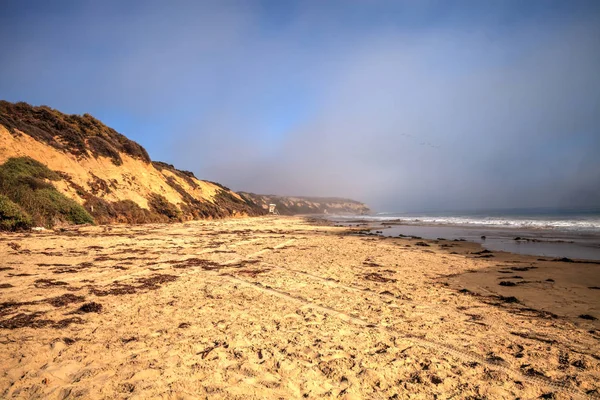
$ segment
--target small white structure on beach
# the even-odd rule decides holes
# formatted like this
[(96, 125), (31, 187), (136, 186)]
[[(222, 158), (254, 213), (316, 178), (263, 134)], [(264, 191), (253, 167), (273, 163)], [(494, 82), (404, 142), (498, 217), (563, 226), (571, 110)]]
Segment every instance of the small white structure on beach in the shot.
[(270, 205), (269, 203), (269, 214), (278, 215), (279, 215), (279, 213), (276, 208), (276, 204), (271, 203)]

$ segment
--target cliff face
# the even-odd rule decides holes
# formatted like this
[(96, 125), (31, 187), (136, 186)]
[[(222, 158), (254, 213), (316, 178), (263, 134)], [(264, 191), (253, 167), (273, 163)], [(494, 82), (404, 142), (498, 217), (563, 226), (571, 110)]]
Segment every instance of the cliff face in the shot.
[(268, 210), (269, 204), (275, 204), (278, 211), (281, 215), (316, 214), (353, 214), (358, 215), (367, 214), (371, 211), (366, 204), (353, 200), (340, 198), (306, 197), (265, 195), (243, 192), (238, 193), (247, 201), (252, 203), (266, 211)]
[[(125, 222), (134, 223), (176, 221), (203, 218), (217, 218), (233, 216), (259, 215), (264, 213), (262, 208), (247, 201), (236, 193), (216, 183), (197, 179), (191, 172), (181, 171), (171, 165), (159, 162), (152, 162), (145, 149), (89, 115), (67, 115), (45, 106), (34, 107), (24, 103), (11, 103), (0, 100), (0, 164), (6, 165), (3, 173), (15, 178), (10, 181), (12, 186), (0, 185), (0, 193), (28, 213), (34, 208), (34, 223), (48, 225), (65, 220), (60, 215), (48, 216), (46, 210), (37, 208), (48, 205), (29, 201), (31, 196), (43, 194), (39, 190), (56, 190), (50, 197), (54, 199), (61, 196), (82, 207), (98, 223)], [(13, 195), (17, 187), (21, 197)], [(41, 222), (37, 214), (46, 216)], [(33, 176), (31, 170), (39, 175)]]

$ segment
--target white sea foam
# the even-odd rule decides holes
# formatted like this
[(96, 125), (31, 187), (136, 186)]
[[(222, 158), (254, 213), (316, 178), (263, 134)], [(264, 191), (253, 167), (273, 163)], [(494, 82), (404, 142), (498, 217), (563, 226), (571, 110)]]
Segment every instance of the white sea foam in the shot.
[(360, 220), (381, 222), (392, 221), (398, 221), (405, 224), (420, 225), (447, 225), (460, 226), (501, 227), (517, 229), (539, 229), (565, 231), (576, 231), (583, 232), (600, 233), (600, 220), (597, 216), (591, 217), (562, 218), (554, 217), (534, 217), (536, 218), (505, 216), (492, 217), (472, 216), (448, 216), (408, 215), (389, 213), (381, 213), (376, 215), (366, 216), (336, 216), (335, 219), (340, 220)]

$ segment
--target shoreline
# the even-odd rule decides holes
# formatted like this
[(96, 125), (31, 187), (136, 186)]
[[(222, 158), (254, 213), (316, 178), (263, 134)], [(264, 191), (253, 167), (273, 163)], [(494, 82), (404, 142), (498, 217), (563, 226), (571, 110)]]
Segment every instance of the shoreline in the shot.
[(407, 237), (414, 236), (429, 240), (444, 238), (455, 240), (463, 240), (480, 244), (485, 248), (494, 251), (504, 251), (517, 254), (528, 255), (550, 258), (566, 258), (578, 260), (600, 261), (600, 236), (593, 234), (578, 232), (572, 232), (518, 228), (468, 226), (439, 224), (418, 224), (392, 223), (377, 221), (364, 221), (356, 220), (342, 221), (332, 220), (334, 226), (343, 226), (372, 231), (391, 237)]
[(356, 235), (356, 229), (336, 227), (313, 217), (257, 217), (167, 224), (70, 228), (64, 231), (0, 235), (0, 249), (6, 254), (0, 272), (0, 349), (5, 356), (0, 369), (0, 397), (151, 397), (284, 398), (321, 397), (366, 398), (414, 395), (502, 398), (534, 398), (551, 393), (557, 398), (600, 396), (600, 322), (579, 316), (600, 317), (600, 290), (587, 287), (599, 284), (599, 265), (543, 261), (502, 252), (485, 252), (475, 243)]

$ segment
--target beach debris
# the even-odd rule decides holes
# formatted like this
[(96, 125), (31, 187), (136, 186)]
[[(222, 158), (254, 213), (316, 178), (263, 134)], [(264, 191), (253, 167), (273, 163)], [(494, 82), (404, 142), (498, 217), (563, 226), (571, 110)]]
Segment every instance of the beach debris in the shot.
[(516, 297), (512, 296), (497, 296), (498, 299), (505, 303), (520, 303), (520, 302)]
[(0, 329), (9, 329), (11, 330), (25, 327), (36, 328), (42, 328), (54, 322), (50, 320), (39, 319), (39, 317), (45, 313), (43, 312), (34, 312), (29, 314), (25, 313), (20, 313), (8, 319), (0, 321)]
[(71, 345), (75, 343), (76, 341), (77, 340), (67, 337), (63, 337), (62, 340), (66, 345)]
[(66, 286), (69, 285), (65, 282), (61, 281), (57, 281), (54, 279), (38, 279), (34, 282), (34, 286), (37, 288), (49, 288), (55, 286)]
[(46, 312), (39, 312), (28, 313), (20, 313), (6, 320), (0, 320), (0, 329), (8, 329), (10, 330), (22, 328), (31, 328), (35, 329), (49, 326), (56, 329), (61, 329), (67, 327), (72, 324), (80, 324), (84, 322), (82, 319), (77, 317), (73, 318), (69, 318), (57, 321), (38, 318)]
[(178, 269), (194, 267), (200, 267), (205, 270), (215, 270), (223, 268), (220, 264), (210, 260), (197, 258), (190, 258), (185, 260), (177, 261), (173, 261), (173, 267)]
[(485, 249), (480, 251), (470, 253), (472, 254), (479, 255), (486, 254), (490, 254), (493, 252), (487, 249)]
[(249, 277), (256, 278), (259, 274), (264, 273), (270, 271), (270, 269), (266, 268), (262, 269), (247, 269), (237, 270), (237, 273), (244, 275), (251, 276)]
[(571, 365), (579, 369), (585, 370), (586, 368), (587, 370), (587, 366), (584, 360), (580, 359), (572, 362)]
[(591, 315), (587, 314), (581, 314), (583, 315), (579, 315), (579, 318), (587, 320), (597, 320), (597, 318)]
[(415, 246), (430, 247), (430, 245), (428, 243), (421, 241), (414, 243)]
[(490, 363), (497, 364), (501, 364), (505, 362), (505, 361), (502, 357), (498, 356), (492, 352), (491, 352), (487, 354), (486, 361)]
[(368, 258), (362, 263), (364, 266), (373, 267), (380, 267), (383, 266), (379, 264), (372, 261), (372, 259)]
[(100, 313), (103, 307), (100, 303), (92, 302), (83, 305), (72, 313), (75, 314), (79, 314), (90, 313), (94, 312), (95, 313)]
[(55, 307), (63, 307), (68, 305), (72, 303), (80, 303), (84, 301), (86, 297), (74, 295), (69, 293), (61, 296), (56, 297), (52, 298), (46, 300), (47, 303)]
[(552, 259), (552, 261), (559, 262), (565, 262), (572, 263), (575, 261), (571, 259), (566, 257), (561, 257), (563, 258), (558, 258)]
[(384, 283), (389, 282), (395, 282), (398, 280), (391, 278), (387, 278), (377, 273), (368, 273), (364, 275), (363, 274), (363, 278), (371, 281)]
[(227, 349), (229, 347), (228, 343), (219, 341), (215, 341), (213, 345), (206, 348), (202, 351), (197, 353), (197, 355), (201, 355), (201, 358), (204, 359), (207, 357), (210, 352), (219, 347), (222, 347)]
[(133, 294), (137, 292), (137, 287), (131, 285), (123, 284), (118, 282), (113, 283), (111, 288), (107, 289), (100, 289), (93, 287), (89, 291), (96, 296), (101, 297), (112, 295), (118, 295)]
[(510, 270), (514, 271), (518, 271), (522, 272), (524, 271), (528, 271), (532, 269), (537, 269), (537, 267), (535, 266), (513, 266), (515, 267), (510, 267)]
[(143, 289), (154, 290), (159, 289), (161, 284), (166, 283), (172, 282), (178, 279), (178, 277), (174, 275), (164, 274), (156, 274), (146, 278), (140, 278), (136, 281), (142, 285), (136, 288), (138, 289)]
[(8, 246), (12, 249), (16, 251), (18, 251), (21, 247), (21, 245), (15, 242), (8, 242), (7, 245)]

